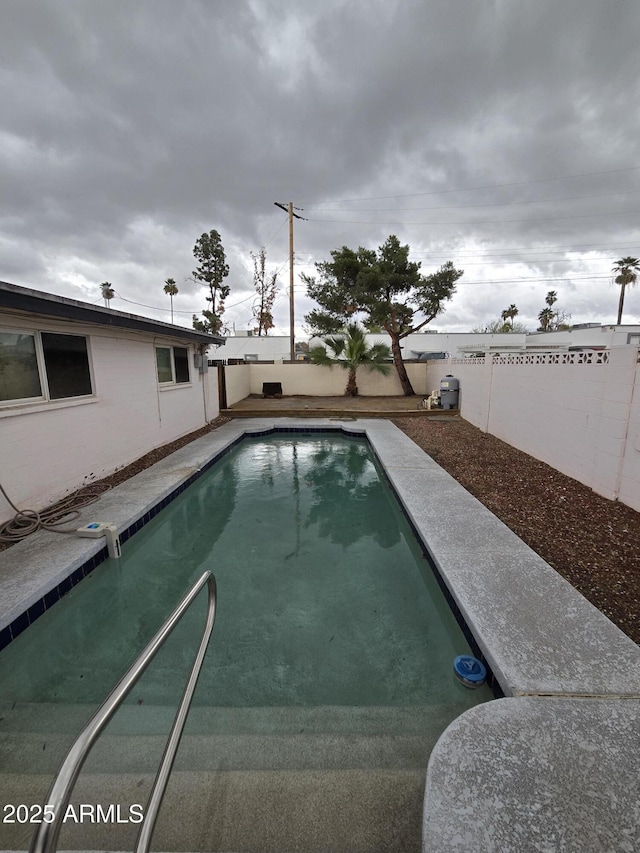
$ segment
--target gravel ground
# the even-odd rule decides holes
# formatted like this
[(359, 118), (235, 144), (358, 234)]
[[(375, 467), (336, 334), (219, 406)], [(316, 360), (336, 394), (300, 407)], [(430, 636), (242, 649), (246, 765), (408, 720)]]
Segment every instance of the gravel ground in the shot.
[(443, 422), (407, 417), (393, 419), (394, 423), (596, 606), (636, 642), (640, 644), (640, 514), (623, 504), (600, 497), (586, 486), (460, 419)]
[[(587, 487), (492, 436), (486, 434), (461, 419), (436, 421), (429, 418), (396, 417), (393, 422), (551, 565), (636, 642), (640, 644), (640, 514), (625, 505), (600, 497)], [(207, 427), (153, 451), (87, 489), (115, 486), (188, 443), (227, 422), (229, 418), (219, 417)]]

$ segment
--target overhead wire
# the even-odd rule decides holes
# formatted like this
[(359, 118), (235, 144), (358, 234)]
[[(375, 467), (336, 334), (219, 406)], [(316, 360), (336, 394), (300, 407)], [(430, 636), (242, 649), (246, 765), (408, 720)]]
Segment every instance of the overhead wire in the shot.
[[(168, 313), (170, 309), (166, 307), (154, 306), (124, 297), (120, 292), (113, 288), (115, 295), (124, 302), (160, 312), (163, 313)], [(230, 305), (226, 305), (226, 310), (232, 309), (254, 298), (255, 294), (250, 294), (249, 296)], [(272, 242), (288, 220), (286, 217), (276, 231), (265, 245), (265, 248)], [(193, 310), (188, 311), (176, 309), (173, 309), (173, 314), (188, 315), (193, 315)], [(95, 302), (100, 301), (101, 297)]]
[(334, 204), (347, 202), (385, 200), (396, 198), (405, 198), (444, 194), (458, 192), (474, 191), (480, 189), (494, 189), (529, 185), (583, 177), (588, 177), (612, 174), (636, 171), (640, 171), (640, 165), (618, 169), (581, 173), (576, 173), (559, 176), (496, 184), (479, 185), (468, 187), (451, 188), (442, 190), (434, 190), (412, 193), (331, 200), (325, 200), (321, 202), (302, 202), (308, 211), (315, 205)]
[[(552, 217), (548, 216), (536, 218), (469, 221), (414, 221), (358, 220), (336, 219), (328, 219), (309, 217), (309, 222), (317, 222), (339, 224), (360, 224), (373, 225), (428, 226), (455, 225), (459, 226), (499, 224), (510, 224), (557, 221), (589, 218), (601, 216), (620, 216), (639, 215), (640, 211), (635, 210), (631, 211), (619, 211), (599, 213), (580, 214), (568, 216)], [(334, 213), (339, 211), (330, 211)]]
[[(454, 210), (489, 207), (498, 207), (517, 206), (533, 204), (547, 204), (562, 201), (568, 201), (610, 197), (640, 193), (640, 189), (635, 189), (611, 193), (582, 195), (517, 201), (499, 202), (489, 202), (441, 206), (437, 207), (420, 207), (400, 208), (396, 207), (354, 208), (339, 208), (328, 211), (321, 210), (321, 212), (329, 212), (333, 213), (352, 212), (389, 211), (402, 212), (425, 211)], [(311, 207), (306, 209), (312, 210), (315, 208)]]

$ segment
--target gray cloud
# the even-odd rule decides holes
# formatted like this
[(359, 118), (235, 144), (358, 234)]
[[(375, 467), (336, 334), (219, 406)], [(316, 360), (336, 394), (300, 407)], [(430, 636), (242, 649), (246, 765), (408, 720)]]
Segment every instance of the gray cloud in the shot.
[[(497, 316), (511, 301), (519, 304), (520, 318), (533, 329), (547, 290), (554, 289), (574, 321), (614, 321), (618, 295), (607, 279), (614, 258), (639, 253), (640, 167), (637, 103), (640, 78), (634, 4), (581, 0), (535, 3), (348, 0), (281, 2), (258, 0), (231, 3), (109, 0), (4, 0), (0, 48), (0, 183), (3, 187), (0, 217), (1, 276), (6, 280), (79, 298), (99, 299), (98, 283), (110, 279), (121, 297), (166, 311), (113, 303), (164, 319), (169, 317), (162, 282), (171, 275), (181, 288), (175, 304), (184, 323), (204, 306), (203, 291), (188, 279), (195, 264), (191, 251), (198, 234), (215, 227), (221, 234), (231, 268), (228, 319), (245, 328), (251, 316), (250, 252), (267, 243), (267, 257), (288, 284), (287, 227), (274, 201), (299, 203), (309, 221), (295, 223), (297, 268), (306, 268), (342, 244), (377, 246), (392, 232), (410, 244), (426, 273), (450, 258), (466, 272), (438, 328), (462, 331)], [(639, 290), (628, 295), (624, 319), (640, 321)], [(285, 330), (289, 314), (284, 291), (275, 318)], [(311, 308), (297, 281), (298, 316)]]

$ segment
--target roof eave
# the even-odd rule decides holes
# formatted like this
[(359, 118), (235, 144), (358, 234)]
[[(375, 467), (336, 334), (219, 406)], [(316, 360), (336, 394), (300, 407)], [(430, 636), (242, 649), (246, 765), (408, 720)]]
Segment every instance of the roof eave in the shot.
[(0, 280), (0, 308), (82, 322), (117, 328), (124, 328), (142, 332), (181, 338), (196, 343), (208, 345), (224, 345), (225, 338), (126, 313), (88, 304), (83, 302), (18, 286)]

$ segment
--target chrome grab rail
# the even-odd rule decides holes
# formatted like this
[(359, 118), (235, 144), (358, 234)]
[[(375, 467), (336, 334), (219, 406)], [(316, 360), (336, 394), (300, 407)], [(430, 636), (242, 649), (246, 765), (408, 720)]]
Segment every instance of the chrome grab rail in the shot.
[(136, 843), (135, 853), (147, 853), (155, 826), (156, 821), (181, 737), (215, 620), (217, 592), (215, 578), (211, 572), (205, 572), (180, 603), (117, 684), (80, 733), (66, 757), (53, 783), (46, 800), (46, 814), (53, 815), (52, 822), (39, 824), (30, 847), (30, 853), (55, 853), (63, 818), (80, 771), (91, 749), (105, 727), (202, 588), (206, 583), (208, 587), (208, 604), (204, 632), (170, 732), (160, 765), (152, 788)]

